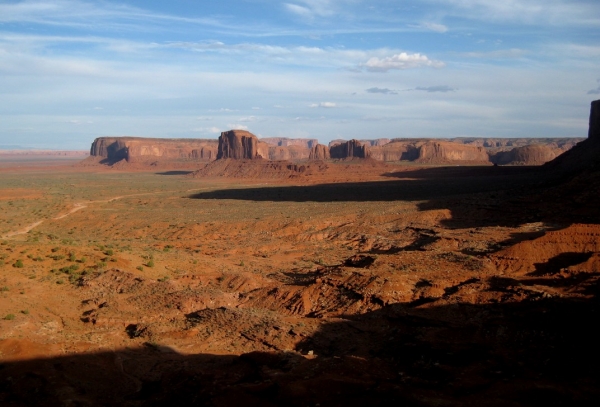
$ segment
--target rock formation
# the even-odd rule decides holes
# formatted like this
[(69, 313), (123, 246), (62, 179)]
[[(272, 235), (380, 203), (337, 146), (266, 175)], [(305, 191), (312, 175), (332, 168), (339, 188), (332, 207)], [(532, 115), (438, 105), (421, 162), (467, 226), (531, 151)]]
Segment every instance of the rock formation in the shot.
[(560, 148), (549, 145), (536, 145), (532, 145), (517, 147), (509, 151), (502, 151), (490, 156), (490, 161), (495, 164), (501, 165), (505, 165), (509, 164), (514, 165), (540, 165), (552, 160), (563, 152)]
[(391, 142), (381, 146), (370, 147), (370, 157), (379, 161), (415, 161), (419, 156), (418, 142), (407, 142), (401, 141), (399, 142)]
[(248, 131), (240, 130), (231, 130), (226, 132), (222, 132), (218, 141), (218, 150), (217, 159), (260, 159), (268, 156), (268, 146), (265, 155), (264, 147), (259, 150), (259, 141), (257, 137)]
[(309, 160), (325, 160), (330, 158), (330, 152), (327, 146), (320, 144), (316, 144), (316, 145), (312, 147), (311, 152), (310, 150)]
[(94, 140), (90, 150), (90, 155), (94, 157), (99, 157), (113, 163), (124, 159), (128, 162), (143, 162), (151, 160), (198, 160), (207, 161), (216, 159), (217, 145), (217, 140), (191, 139), (170, 139), (127, 137), (101, 137)]
[(438, 163), (440, 164), (452, 162), (471, 163), (489, 163), (489, 158), (485, 148), (481, 147), (466, 145), (444, 141), (428, 141), (419, 147), (419, 156), (416, 161), (423, 163)]
[(589, 124), (588, 139), (600, 140), (600, 100), (596, 100), (591, 103), (591, 108), (590, 113)]
[(310, 152), (311, 150), (303, 146), (290, 145), (286, 147), (282, 146), (268, 146), (268, 158), (273, 161), (282, 160), (305, 160), (309, 158)]
[(259, 140), (273, 146), (284, 147), (295, 146), (302, 147), (308, 149), (312, 148), (319, 143), (317, 139), (299, 138), (295, 139), (280, 137), (273, 137), (269, 138), (263, 138)]
[(361, 144), (358, 140), (352, 139), (350, 141), (335, 145), (330, 147), (330, 154), (331, 158), (343, 159), (350, 158), (368, 158), (370, 154), (369, 153), (369, 148), (365, 145)]

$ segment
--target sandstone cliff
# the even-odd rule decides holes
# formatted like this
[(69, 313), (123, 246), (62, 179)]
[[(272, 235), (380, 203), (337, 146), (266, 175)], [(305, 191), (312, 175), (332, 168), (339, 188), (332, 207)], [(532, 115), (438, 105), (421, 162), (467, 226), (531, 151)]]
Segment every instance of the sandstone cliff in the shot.
[(490, 163), (488, 155), (484, 147), (480, 147), (467, 145), (444, 141), (429, 141), (419, 146), (419, 156), (416, 161), (423, 163), (439, 164), (450, 163)]
[(313, 139), (301, 138), (295, 139), (280, 137), (273, 137), (269, 138), (261, 138), (260, 141), (264, 142), (272, 146), (285, 147), (293, 146), (302, 147), (308, 149), (312, 148), (318, 144), (318, 139)]
[(259, 146), (259, 140), (255, 135), (247, 131), (241, 130), (231, 130), (226, 132), (222, 132), (218, 141), (218, 150), (217, 159), (259, 159), (268, 157), (268, 145), (265, 143)]
[(310, 152), (309, 159), (312, 160), (325, 160), (330, 158), (330, 152), (328, 147), (324, 145), (320, 144), (316, 144), (318, 145), (313, 146)]
[(415, 161), (419, 156), (419, 150), (418, 148), (419, 142), (401, 142), (391, 142), (381, 146), (370, 147), (370, 154), (371, 158), (381, 161)]
[(352, 158), (368, 158), (370, 154), (369, 153), (369, 148), (365, 145), (361, 144), (358, 140), (352, 139), (352, 140), (339, 144), (330, 147), (330, 154), (331, 158), (341, 159)]
[(588, 139), (600, 140), (600, 100), (596, 100), (591, 103), (589, 123)]
[[(361, 144), (366, 145), (370, 147), (377, 146), (382, 146), (387, 144), (391, 142), (391, 140), (387, 138), (380, 138), (376, 139), (362, 139), (358, 140)], [(329, 147), (332, 147), (336, 145), (342, 144), (347, 142), (347, 140), (343, 139), (336, 139), (329, 142)]]
[(517, 147), (508, 151), (500, 152), (490, 156), (490, 161), (495, 164), (502, 165), (510, 164), (515, 165), (540, 165), (552, 160), (562, 153), (561, 149), (557, 147), (549, 145), (529, 145), (527, 146)]
[(281, 160), (305, 160), (309, 158), (310, 152), (311, 150), (303, 146), (299, 145), (290, 145), (285, 147), (281, 146), (268, 146), (269, 153), (268, 154), (269, 159), (274, 161)]
[(207, 161), (215, 159), (218, 145), (216, 140), (193, 139), (170, 139), (127, 137), (101, 137), (94, 140), (90, 150), (90, 155), (94, 157), (99, 157), (113, 163), (124, 159), (130, 162), (142, 162), (154, 160), (198, 160)]

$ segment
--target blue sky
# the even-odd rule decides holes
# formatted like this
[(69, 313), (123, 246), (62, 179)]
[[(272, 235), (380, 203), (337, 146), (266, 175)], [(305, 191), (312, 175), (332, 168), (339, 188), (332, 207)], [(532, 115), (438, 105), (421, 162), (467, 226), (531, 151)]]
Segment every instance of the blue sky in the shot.
[(335, 138), (457, 137), (543, 137), (586, 136), (590, 101), (600, 98), (600, 3), (596, 0), (428, 0), (417, 1), (359, 0), (316, 0), (160, 1), (0, 0), (0, 144), (37, 148), (87, 148), (96, 136), (124, 136), (217, 138), (220, 132), (233, 128), (247, 129), (261, 137), (311, 137), (325, 143)]

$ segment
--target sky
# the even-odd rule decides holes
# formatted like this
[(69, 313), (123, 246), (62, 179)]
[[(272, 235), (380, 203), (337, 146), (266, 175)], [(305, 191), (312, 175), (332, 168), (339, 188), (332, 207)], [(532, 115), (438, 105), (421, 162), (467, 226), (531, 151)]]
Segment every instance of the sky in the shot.
[(0, 146), (58, 149), (87, 149), (96, 136), (129, 136), (181, 138), (217, 138), (222, 130), (246, 129), (260, 137), (313, 137), (324, 143), (337, 138), (470, 137), (587, 137), (590, 102), (600, 98), (600, 1), (594, 0), (285, 0), (160, 1), (156, 0), (91, 1), (73, 0), (0, 0)]

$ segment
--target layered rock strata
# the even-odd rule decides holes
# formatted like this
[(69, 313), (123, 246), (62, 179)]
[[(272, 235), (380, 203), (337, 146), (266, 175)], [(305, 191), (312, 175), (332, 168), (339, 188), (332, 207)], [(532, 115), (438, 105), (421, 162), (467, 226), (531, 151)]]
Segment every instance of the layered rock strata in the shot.
[(241, 130), (229, 130), (231, 131), (222, 132), (218, 141), (218, 150), (217, 159), (259, 159), (268, 157), (268, 145), (265, 143), (260, 143), (257, 137), (253, 134), (247, 131)]
[(90, 150), (90, 155), (94, 157), (99, 157), (110, 162), (116, 162), (121, 160), (125, 160), (129, 162), (143, 162), (151, 160), (196, 160), (205, 161), (214, 160), (216, 156), (218, 144), (217, 140), (195, 139), (168, 139), (152, 138), (130, 137), (101, 137), (94, 140)]
[(370, 154), (369, 153), (369, 148), (358, 141), (359, 140), (352, 139), (350, 141), (335, 145), (330, 147), (330, 154), (331, 158), (339, 159), (358, 158), (368, 158)]
[(309, 157), (310, 160), (325, 160), (330, 158), (330, 152), (328, 147), (324, 145), (320, 144), (317, 144), (311, 149)]

